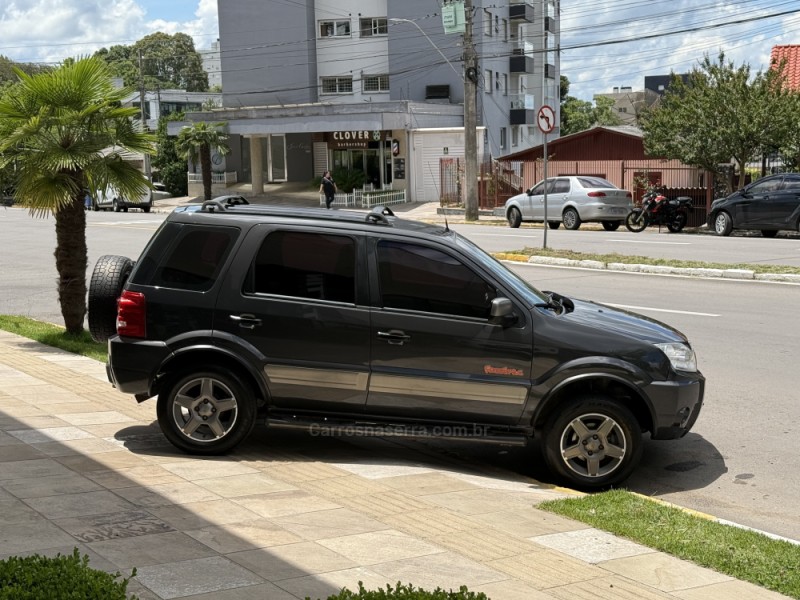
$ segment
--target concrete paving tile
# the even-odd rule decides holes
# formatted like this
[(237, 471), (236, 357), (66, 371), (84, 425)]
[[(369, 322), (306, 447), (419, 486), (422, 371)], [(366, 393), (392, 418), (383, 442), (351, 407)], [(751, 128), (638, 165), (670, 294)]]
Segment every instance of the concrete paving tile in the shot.
[(295, 490), (298, 489), (285, 482), (271, 478), (259, 471), (253, 474), (236, 475), (195, 480), (196, 484), (222, 497), (228, 498)]
[(224, 557), (216, 556), (137, 568), (137, 578), (141, 583), (164, 599), (178, 598), (263, 583), (263, 580)]
[(92, 438), (93, 436), (80, 428), (67, 426), (68, 427), (52, 427), (37, 429), (9, 430), (8, 433), (26, 443), (31, 444), (36, 444), (60, 441), (83, 439)]
[(268, 519), (256, 519), (250, 521), (210, 526), (200, 529), (185, 531), (186, 534), (203, 543), (221, 554), (227, 554), (247, 550), (301, 542), (304, 539), (290, 532)]
[(216, 591), (208, 594), (193, 595), (184, 598), (184, 600), (251, 600), (255, 599), (274, 600), (298, 600), (298, 597), (286, 591), (271, 583), (264, 583), (255, 585), (239, 587), (227, 590)]
[(114, 491), (135, 505), (149, 508), (154, 507), (217, 500), (221, 499), (217, 495), (190, 482), (183, 481), (175, 483), (166, 483), (145, 487), (141, 486), (135, 487), (118, 488)]
[(328, 498), (335, 499), (363, 496), (371, 496), (382, 493), (393, 491), (390, 487), (384, 485), (376, 481), (353, 475), (346, 475), (341, 477), (335, 477), (322, 480), (318, 480), (302, 482), (298, 482), (296, 486), (313, 494), (323, 495)]
[(599, 578), (607, 574), (604, 570), (550, 550), (544, 550), (488, 562), (487, 566), (506, 573), (517, 579), (527, 583), (540, 590)]
[(68, 473), (61, 475), (9, 480), (3, 482), (3, 488), (18, 498), (26, 498), (52, 496), (101, 490), (102, 488), (91, 480), (76, 473)]
[(77, 426), (105, 424), (116, 424), (133, 422), (135, 420), (117, 411), (97, 411), (93, 412), (82, 412), (62, 414), (54, 413), (58, 418), (72, 425)]
[(302, 491), (287, 491), (232, 498), (233, 501), (263, 517), (272, 518), (316, 511), (340, 508), (342, 507), (338, 504)]
[(64, 547), (77, 543), (74, 538), (52, 523), (39, 519), (35, 521), (4, 525), (0, 530), (0, 551), (8, 556), (27, 551), (34, 551), (54, 547)]
[[(22, 557), (29, 556), (35, 554), (53, 558), (57, 557), (59, 554), (63, 556), (71, 556), (75, 548), (77, 548), (81, 557), (88, 556), (89, 560), (89, 566), (94, 569), (110, 572), (115, 572), (119, 569), (114, 564), (91, 550), (85, 545), (76, 542), (68, 545), (16, 552), (12, 554), (3, 554), (3, 550), (0, 550), (0, 559), (7, 558), (12, 555)], [(126, 574), (130, 576), (130, 571)]]
[(129, 581), (126, 589), (128, 598), (135, 595), (138, 600), (164, 600), (135, 579)]
[(359, 567), (349, 569), (324, 573), (312, 576), (308, 576), (276, 582), (278, 586), (299, 598), (327, 598), (340, 592), (343, 587), (355, 592), (358, 590), (358, 585), (361, 581), (366, 589), (372, 589), (385, 588), (387, 584), (395, 585), (395, 581), (387, 581), (367, 568)]
[[(600, 578), (563, 585), (547, 589), (547, 593), (552, 597), (559, 600), (663, 600), (674, 599), (674, 595), (668, 594), (622, 577), (614, 576), (606, 576)], [(726, 596), (712, 596), (705, 596), (703, 600), (727, 599), (732, 597)]]
[(417, 537), (428, 539), (439, 538), (466, 531), (474, 531), (480, 528), (479, 524), (471, 518), (439, 507), (434, 507), (421, 510), (416, 510), (382, 517), (382, 521), (390, 525), (394, 528), (405, 532)]
[(21, 442), (17, 444), (11, 445), (4, 445), (0, 454), (0, 480), (2, 480), (2, 463), (12, 463), (22, 461), (27, 462), (34, 459), (45, 458), (47, 457), (40, 449)]
[(116, 452), (120, 449), (115, 445), (111, 444), (104, 440), (96, 438), (90, 434), (90, 438), (38, 444), (34, 445), (47, 456), (58, 457), (80, 455), (93, 455), (112, 452)]
[(784, 599), (787, 597), (777, 593), (744, 581), (733, 580), (726, 582), (679, 591), (672, 592), (673, 596), (687, 600), (706, 600), (710, 598), (734, 598), (737, 600), (777, 600)]
[[(81, 403), (85, 402), (84, 398), (79, 394), (66, 390), (62, 387), (55, 385), (39, 381), (34, 378), (19, 380), (16, 385), (7, 386), (5, 389), (8, 394), (18, 400), (29, 404), (32, 406), (42, 407), (57, 404), (64, 404)], [(12, 411), (10, 414), (15, 417), (21, 413)]]
[(15, 428), (14, 424), (17, 428), (24, 427), (23, 419), (30, 417), (39, 417), (46, 416), (46, 413), (37, 407), (15, 398), (11, 400), (6, 404), (0, 407), (3, 415), (3, 430)]
[(385, 478), (380, 481), (385, 485), (400, 490), (404, 493), (414, 496), (421, 496), (473, 489), (478, 488), (473, 484), (456, 478), (447, 473), (429, 472), (409, 475), (404, 475)]
[(86, 476), (99, 485), (107, 489), (117, 489), (129, 487), (146, 486), (184, 482), (182, 478), (156, 465), (147, 463), (142, 466), (113, 470), (87, 471)]
[(522, 582), (510, 579), (507, 580), (473, 586), (470, 587), (470, 591), (477, 593), (484, 593), (489, 598), (493, 600), (554, 600), (553, 596), (546, 592), (540, 591)]
[(42, 519), (42, 516), (22, 501), (5, 492), (0, 495), (0, 526), (29, 523), (33, 523)]
[(564, 553), (592, 564), (614, 559), (653, 553), (655, 550), (599, 530), (591, 528), (567, 532), (537, 536), (529, 538), (531, 541), (541, 545)]
[(89, 543), (89, 548), (110, 561), (121, 569), (154, 565), (163, 563), (203, 558), (216, 555), (214, 551), (207, 546), (180, 532), (168, 532), (158, 534), (121, 538)]
[(259, 515), (229, 500), (222, 499), (216, 500), (148, 508), (150, 512), (179, 530), (185, 531), (199, 529), (212, 525), (223, 525), (231, 523), (245, 523), (260, 519)]
[(93, 491), (84, 493), (62, 494), (56, 496), (27, 498), (23, 501), (41, 514), (46, 518), (53, 519), (120, 512), (135, 508), (131, 503), (108, 491)]
[(402, 464), (386, 463), (370, 461), (365, 460), (364, 462), (344, 462), (330, 463), (334, 466), (338, 468), (368, 479), (379, 479), (409, 475), (428, 473), (435, 471), (431, 467), (421, 464)]
[[(81, 425), (80, 428), (96, 437), (105, 440), (112, 439), (116, 442), (118, 437), (123, 436), (126, 429), (132, 425), (130, 424), (140, 424), (141, 422), (129, 417), (131, 421), (123, 423), (111, 423), (101, 424)], [(120, 444), (115, 442), (115, 445), (119, 448)]]
[(257, 474), (259, 471), (255, 469), (224, 457), (220, 458), (215, 457), (211, 458), (197, 457), (191, 461), (168, 462), (160, 463), (161, 467), (176, 474), (185, 479), (191, 481), (237, 475)]
[(87, 543), (107, 540), (170, 532), (175, 530), (171, 526), (153, 515), (145, 511), (126, 511), (117, 513), (94, 515), (54, 520), (54, 523), (81, 541)]
[(103, 453), (91, 456), (74, 456), (60, 457), (57, 459), (59, 463), (77, 472), (84, 473), (88, 473), (112, 469), (114, 470), (141, 466), (150, 464), (149, 462), (125, 450), (117, 450), (116, 452), (110, 453)]
[(486, 528), (451, 533), (427, 538), (433, 542), (443, 547), (456, 552), (471, 559), (482, 562), (534, 552), (537, 548), (532, 542)]
[(46, 405), (47, 412), (51, 414), (65, 414), (86, 412), (87, 413), (97, 412), (99, 403), (91, 401), (90, 394), (81, 394), (80, 397), (82, 400), (81, 402), (73, 401), (61, 403), (55, 403)]
[(468, 515), (475, 515), (502, 511), (532, 508), (537, 501), (531, 493), (510, 491), (486, 489), (469, 490), (452, 492), (440, 494), (433, 494), (425, 496), (425, 501)]
[(227, 555), (230, 559), (269, 581), (276, 582), (288, 579), (298, 578), (319, 573), (348, 569), (357, 566), (355, 562), (333, 551), (314, 542), (303, 542), (272, 547), (268, 549), (253, 550), (234, 553)]
[[(311, 481), (339, 477), (347, 474), (345, 470), (340, 469), (335, 466), (317, 462), (309, 462), (301, 456), (297, 456), (296, 461), (273, 463), (263, 463), (251, 465), (261, 470), (271, 477), (293, 484), (304, 481)], [(291, 454), (285, 454), (286, 457), (291, 457)]]
[(396, 530), (385, 530), (319, 540), (318, 543), (354, 561), (362, 566), (440, 553), (445, 550), (441, 547)]
[(508, 580), (508, 575), (452, 552), (442, 553), (370, 565), (371, 570), (386, 578), (387, 581), (399, 581), (412, 583), (416, 586), (428, 589), (434, 589), (440, 587), (446, 590), (458, 590), (460, 586), (465, 585), (472, 589), (475, 585)]
[(467, 473), (452, 471), (450, 477), (472, 484), (482, 489), (490, 489), (529, 493), (533, 494), (542, 500), (560, 498), (573, 495), (555, 489), (549, 485), (521, 476), (513, 476), (509, 478), (508, 472), (496, 473), (490, 475)]
[(529, 508), (505, 511), (474, 515), (469, 518), (501, 531), (512, 534), (518, 537), (529, 538), (535, 536), (568, 531), (573, 531), (586, 528), (585, 524), (550, 513)]
[(399, 515), (407, 512), (423, 510), (431, 508), (430, 504), (426, 503), (424, 499), (407, 495), (400, 492), (389, 491), (389, 492), (367, 495), (361, 495), (350, 497), (337, 497), (336, 501), (347, 507), (376, 518), (381, 518), (392, 515)]
[(5, 428), (8, 432), (9, 429), (17, 430), (30, 429), (34, 430), (42, 428), (56, 428), (69, 426), (69, 423), (51, 415), (43, 414), (39, 414), (37, 415), (24, 417), (17, 420), (17, 427)]
[(607, 561), (601, 565), (604, 569), (632, 580), (666, 592), (670, 592), (730, 581), (732, 578), (665, 554), (659, 553), (649, 554)]
[(390, 528), (382, 522), (368, 517), (360, 513), (345, 508), (341, 508), (272, 518), (274, 522), (285, 529), (307, 540), (317, 540), (386, 529)]
[[(35, 477), (43, 477), (61, 475), (67, 475), (71, 472), (58, 462), (48, 458), (43, 459), (21, 460), (0, 462), (0, 482), (7, 480), (21, 479)], [(12, 447), (12, 451), (16, 448), (17, 447)]]

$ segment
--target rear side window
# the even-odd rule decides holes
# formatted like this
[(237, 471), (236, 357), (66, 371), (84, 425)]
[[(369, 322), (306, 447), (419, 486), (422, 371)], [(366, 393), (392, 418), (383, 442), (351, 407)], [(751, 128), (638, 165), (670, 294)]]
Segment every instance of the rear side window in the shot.
[(324, 300), (355, 304), (355, 294), (356, 248), (354, 239), (346, 236), (292, 231), (275, 231), (266, 236), (249, 271), (243, 292), (247, 294), (268, 294), (300, 298)]
[(225, 261), (231, 250), (239, 230), (232, 228), (184, 226), (180, 231), (178, 239), (168, 248), (168, 253), (155, 269), (145, 269), (153, 274), (146, 283), (156, 286), (197, 291), (207, 291), (213, 286)]
[(786, 175), (784, 179), (783, 185), (783, 189), (800, 190), (800, 176), (796, 175)]
[(471, 269), (453, 257), (436, 249), (415, 244), (391, 241), (380, 241), (378, 245), (379, 277), (382, 307), (488, 319), (491, 302), (497, 295), (496, 289), (486, 282)]
[(568, 193), (570, 190), (570, 181), (567, 179), (557, 179), (553, 184), (550, 193)]

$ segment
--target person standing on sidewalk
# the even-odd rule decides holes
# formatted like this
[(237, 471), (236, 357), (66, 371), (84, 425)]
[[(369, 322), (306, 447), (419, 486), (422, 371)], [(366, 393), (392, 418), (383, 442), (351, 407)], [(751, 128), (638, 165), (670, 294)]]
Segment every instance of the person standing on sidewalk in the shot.
[(324, 192), (325, 196), (326, 208), (330, 209), (335, 197), (337, 189), (336, 185), (331, 175), (330, 171), (325, 171), (323, 174), (320, 187), (320, 193)]

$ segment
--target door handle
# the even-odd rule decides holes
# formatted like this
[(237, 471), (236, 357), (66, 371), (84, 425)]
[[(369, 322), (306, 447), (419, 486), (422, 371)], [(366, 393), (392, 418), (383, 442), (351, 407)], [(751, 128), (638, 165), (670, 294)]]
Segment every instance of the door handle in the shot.
[(251, 330), (258, 326), (262, 325), (262, 320), (258, 318), (251, 314), (245, 314), (241, 315), (229, 315), (230, 319), (235, 322), (238, 322), (240, 327)]
[(393, 330), (387, 331), (378, 331), (378, 337), (384, 339), (391, 345), (403, 345), (407, 341), (411, 339), (412, 336), (406, 335), (402, 330)]

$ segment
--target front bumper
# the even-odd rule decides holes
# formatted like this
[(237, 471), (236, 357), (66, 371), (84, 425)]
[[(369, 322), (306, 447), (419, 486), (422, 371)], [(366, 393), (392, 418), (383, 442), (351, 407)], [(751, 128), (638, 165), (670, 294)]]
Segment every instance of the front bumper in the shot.
[(700, 372), (690, 375), (682, 375), (670, 381), (660, 381), (654, 382), (645, 387), (644, 391), (650, 400), (654, 418), (652, 439), (674, 439), (682, 437), (692, 428), (698, 417), (703, 404), (705, 380)]

